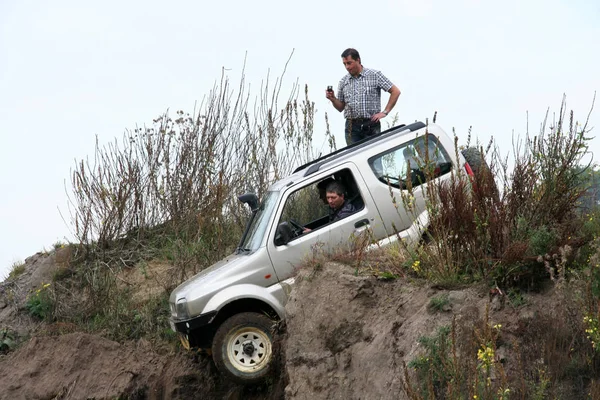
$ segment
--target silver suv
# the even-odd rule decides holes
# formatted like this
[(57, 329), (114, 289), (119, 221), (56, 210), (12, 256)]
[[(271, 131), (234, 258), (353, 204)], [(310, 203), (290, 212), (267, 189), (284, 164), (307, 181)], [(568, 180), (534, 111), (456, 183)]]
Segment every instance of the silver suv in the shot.
[[(327, 251), (347, 245), (358, 235), (368, 230), (371, 237), (383, 244), (402, 238), (409, 243), (419, 241), (428, 221), (425, 203), (425, 174), (422, 167), (427, 157), (434, 179), (448, 179), (455, 168), (464, 168), (472, 175), (471, 169), (461, 154), (456, 155), (452, 139), (437, 125), (417, 122), (409, 125), (401, 125), (341, 149), (297, 168), (294, 173), (272, 185), (260, 203), (254, 194), (241, 195), (239, 199), (250, 206), (252, 214), (237, 251), (177, 287), (170, 296), (171, 326), (187, 349), (194, 348), (207, 349), (219, 370), (230, 379), (242, 383), (257, 383), (267, 375), (274, 360), (273, 333), (274, 322), (285, 318), (284, 307), (291, 289), (295, 269), (316, 245)], [(344, 218), (330, 222), (327, 205), (323, 200), (324, 185), (333, 180), (345, 187), (344, 199), (353, 205), (354, 212)], [(403, 191), (407, 199), (408, 187), (412, 187), (410, 195), (411, 211), (400, 206)]]

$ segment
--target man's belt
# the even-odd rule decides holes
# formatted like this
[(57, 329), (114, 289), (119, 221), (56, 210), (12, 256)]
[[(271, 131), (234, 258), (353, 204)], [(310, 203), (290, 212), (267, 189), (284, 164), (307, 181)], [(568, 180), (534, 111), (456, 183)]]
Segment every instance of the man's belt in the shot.
[(348, 118), (346, 119), (352, 122), (361, 123), (363, 123), (369, 121), (371, 121), (371, 118)]

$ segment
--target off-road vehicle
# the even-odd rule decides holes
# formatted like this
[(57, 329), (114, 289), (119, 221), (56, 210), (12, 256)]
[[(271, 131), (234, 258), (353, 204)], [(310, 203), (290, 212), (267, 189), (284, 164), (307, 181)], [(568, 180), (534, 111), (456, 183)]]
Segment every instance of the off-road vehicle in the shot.
[[(239, 199), (250, 206), (252, 213), (237, 251), (177, 287), (170, 296), (171, 326), (186, 348), (209, 349), (218, 369), (232, 380), (242, 383), (256, 383), (268, 374), (274, 358), (273, 333), (274, 322), (285, 318), (284, 307), (291, 289), (295, 269), (315, 245), (326, 251), (345, 246), (357, 236), (368, 230), (371, 239), (383, 244), (400, 238), (410, 243), (420, 240), (428, 221), (424, 195), (426, 180), (422, 166), (428, 161), (429, 180), (449, 179), (452, 169), (463, 168), (473, 173), (460, 152), (457, 157), (452, 139), (437, 125), (417, 122), (395, 127), (331, 153), (299, 167), (289, 176), (273, 184), (260, 203), (254, 194), (241, 195)], [(328, 208), (321, 195), (325, 184), (331, 181), (341, 182), (346, 191), (345, 200), (353, 204), (355, 212), (343, 219), (329, 222)], [(409, 193), (412, 206), (410, 211), (401, 206), (401, 192)]]

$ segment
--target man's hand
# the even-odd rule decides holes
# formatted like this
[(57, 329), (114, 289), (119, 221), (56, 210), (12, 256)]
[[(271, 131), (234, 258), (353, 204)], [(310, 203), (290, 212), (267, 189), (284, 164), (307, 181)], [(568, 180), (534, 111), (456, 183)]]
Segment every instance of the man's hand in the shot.
[(331, 101), (334, 102), (332, 101), (336, 100), (335, 93), (333, 90), (326, 90), (326, 98)]
[[(395, 105), (400, 95), (400, 90), (394, 85), (393, 85), (388, 92), (390, 93), (390, 97), (384, 109), (388, 114), (391, 112)], [(386, 114), (382, 112), (376, 114), (372, 117), (372, 121), (376, 122), (385, 117), (387, 114)]]
[(384, 114), (386, 113), (380, 112), (376, 114), (375, 114), (371, 117), (371, 121), (373, 122), (377, 122), (381, 119), (386, 117), (388, 115)]
[(335, 92), (326, 90), (326, 98), (331, 101), (331, 102), (335, 109), (341, 112), (343, 111), (345, 107), (345, 103), (341, 101), (335, 97)]

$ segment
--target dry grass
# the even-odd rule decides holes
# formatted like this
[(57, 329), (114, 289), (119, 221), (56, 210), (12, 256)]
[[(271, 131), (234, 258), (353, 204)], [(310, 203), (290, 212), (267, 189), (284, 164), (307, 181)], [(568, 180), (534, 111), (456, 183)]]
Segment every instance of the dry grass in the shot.
[[(270, 82), (269, 76), (263, 81), (258, 94), (251, 94), (243, 76), (236, 88), (224, 74), (193, 112), (177, 111), (174, 116), (167, 112), (154, 119), (151, 124), (126, 131), (121, 139), (102, 146), (97, 140), (93, 158), (77, 161), (71, 175), (68, 219), (79, 245), (68, 247), (69, 254), (61, 254), (66, 273), (57, 278), (51, 294), (58, 300), (51, 319), (76, 323), (118, 339), (134, 338), (144, 334), (166, 335), (162, 329), (168, 329), (168, 295), (175, 286), (234, 251), (242, 234), (250, 211), (236, 199), (241, 193), (254, 192), (261, 198), (271, 183), (289, 174), (292, 169), (318, 156), (312, 141), (316, 108), (308, 95), (308, 86), (303, 90), (295, 83), (283, 101), (283, 77)], [(154, 267), (157, 263), (169, 266), (167, 274), (157, 272)], [(146, 287), (145, 301), (141, 302), (139, 286)], [(330, 146), (336, 145), (328, 130), (325, 139)]]
[[(490, 164), (488, 168), (480, 168), (473, 177), (468, 177), (463, 170), (454, 171), (450, 179), (443, 181), (431, 181), (434, 176), (426, 174), (429, 183), (426, 187), (427, 203), (430, 219), (428, 234), (431, 244), (418, 249), (415, 258), (420, 261), (423, 276), (436, 281), (457, 281), (476, 279), (489, 279), (503, 286), (524, 285), (548, 278), (548, 265), (537, 259), (552, 260), (566, 258), (570, 261), (580, 248), (590, 242), (591, 236), (581, 230), (584, 220), (578, 209), (579, 200), (584, 196), (591, 182), (587, 176), (589, 167), (584, 161), (588, 151), (588, 127), (575, 122), (572, 112), (567, 114), (564, 99), (556, 123), (549, 129), (544, 121), (539, 134), (515, 141), (512, 162), (509, 169), (508, 156), (502, 157), (492, 141), (486, 150), (480, 147), (482, 165)], [(570, 255), (564, 256), (565, 249), (570, 249)]]

